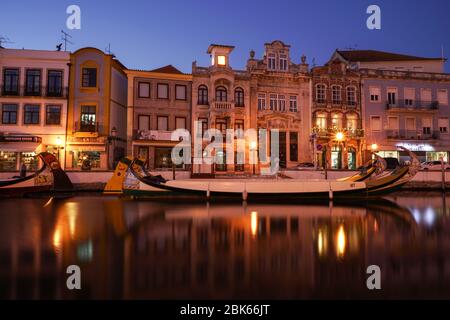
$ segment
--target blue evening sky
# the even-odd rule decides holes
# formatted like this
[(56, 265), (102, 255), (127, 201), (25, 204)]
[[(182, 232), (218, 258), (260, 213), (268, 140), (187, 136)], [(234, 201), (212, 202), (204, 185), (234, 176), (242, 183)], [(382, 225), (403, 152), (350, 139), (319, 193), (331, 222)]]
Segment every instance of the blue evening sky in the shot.
[[(153, 69), (170, 63), (185, 72), (190, 72), (192, 61), (197, 60), (199, 65), (208, 65), (210, 60), (205, 51), (210, 43), (230, 44), (236, 46), (231, 58), (231, 65), (235, 68), (244, 68), (250, 49), (255, 50), (258, 58), (262, 56), (264, 43), (279, 39), (291, 45), (291, 57), (298, 63), (302, 54), (306, 55), (310, 64), (314, 57), (317, 64), (324, 64), (336, 48), (376, 49), (423, 56), (441, 57), (441, 46), (445, 48), (445, 56), (450, 57), (450, 0), (374, 0), (370, 1), (362, 0), (290, 0), (257, 1), (253, 0), (177, 0), (155, 1), (132, 0), (124, 1), (87, 0), (83, 1), (49, 0), (2, 0), (0, 7), (0, 36), (8, 36), (14, 43), (3, 45), (12, 48), (46, 49), (53, 50), (56, 44), (61, 42), (61, 29), (69, 32), (73, 37), (74, 44), (68, 47), (72, 51), (85, 46), (93, 46), (103, 50), (111, 43), (111, 50), (128, 68)], [(382, 12), (382, 30), (369, 31), (366, 26), (366, 8), (372, 4), (380, 5)], [(66, 25), (66, 7), (72, 4), (80, 5), (82, 14), (81, 30), (67, 30)], [(450, 72), (449, 62), (445, 71)]]

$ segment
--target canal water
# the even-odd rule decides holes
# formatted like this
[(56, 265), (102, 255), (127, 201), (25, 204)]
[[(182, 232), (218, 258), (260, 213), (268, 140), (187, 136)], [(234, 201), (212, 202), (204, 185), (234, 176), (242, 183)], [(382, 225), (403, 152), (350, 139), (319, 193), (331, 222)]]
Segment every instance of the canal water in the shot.
[[(135, 201), (97, 195), (81, 196), (65, 199), (0, 199), (0, 298), (8, 299), (247, 299), (376, 298), (450, 298), (450, 196), (433, 193), (399, 193), (387, 199), (369, 203), (333, 204), (182, 203), (178, 202)], [(69, 291), (66, 286), (66, 268), (71, 265), (78, 265), (81, 271), (81, 290)], [(369, 291), (366, 286), (367, 268), (372, 264), (381, 268), (381, 290)]]

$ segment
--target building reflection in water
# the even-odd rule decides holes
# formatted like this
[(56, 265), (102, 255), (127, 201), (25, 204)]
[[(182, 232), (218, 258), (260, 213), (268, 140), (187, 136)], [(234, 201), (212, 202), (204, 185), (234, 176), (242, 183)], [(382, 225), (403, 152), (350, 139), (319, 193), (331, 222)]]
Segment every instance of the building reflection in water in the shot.
[[(394, 198), (396, 203), (383, 201), (360, 206), (337, 205), (207, 204), (173, 204), (144, 201), (130, 201), (104, 197), (83, 197), (54, 201), (24, 199), (20, 208), (14, 200), (0, 201), (0, 297), (10, 299), (22, 298), (31, 299), (46, 298), (55, 299), (104, 298), (149, 299), (172, 298), (311, 298), (448, 297), (450, 285), (449, 216), (445, 200), (438, 196), (417, 197), (413, 195)], [(368, 292), (365, 285), (367, 277), (366, 267), (373, 264), (380, 265), (382, 272), (382, 293)], [(65, 289), (66, 267), (73, 264), (80, 265), (82, 272), (82, 289), (79, 293)]]

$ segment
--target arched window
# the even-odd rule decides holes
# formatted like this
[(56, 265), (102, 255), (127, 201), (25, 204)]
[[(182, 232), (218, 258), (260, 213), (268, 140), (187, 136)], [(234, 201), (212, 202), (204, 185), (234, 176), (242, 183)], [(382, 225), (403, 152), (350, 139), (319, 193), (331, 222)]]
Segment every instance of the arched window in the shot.
[(315, 124), (318, 130), (322, 132), (327, 130), (328, 125), (327, 122), (327, 113), (325, 113), (319, 112), (321, 113), (316, 113), (316, 124)]
[(341, 104), (342, 102), (341, 87), (342, 86), (334, 85), (331, 87), (332, 91), (332, 103), (335, 104)]
[(198, 104), (201, 105), (208, 105), (208, 88), (204, 85), (200, 85), (198, 88)]
[(333, 113), (332, 116), (332, 127), (335, 129), (342, 129), (343, 125), (343, 118), (341, 113)]
[(236, 88), (235, 91), (235, 106), (238, 107), (244, 107), (244, 90), (241, 88)]
[(354, 133), (358, 128), (358, 117), (356, 114), (352, 113), (346, 115), (346, 123), (347, 121), (346, 127), (347, 131)]
[(222, 102), (226, 102), (227, 100), (227, 89), (224, 87), (222, 86), (220, 86), (216, 88), (216, 101)]
[(347, 105), (350, 106), (355, 106), (356, 104), (356, 88), (353, 86), (348, 86), (346, 92), (347, 90)]
[(322, 104), (322, 103), (326, 103), (326, 86), (323, 84), (317, 84), (316, 87), (316, 92), (315, 99), (316, 97), (316, 102)]

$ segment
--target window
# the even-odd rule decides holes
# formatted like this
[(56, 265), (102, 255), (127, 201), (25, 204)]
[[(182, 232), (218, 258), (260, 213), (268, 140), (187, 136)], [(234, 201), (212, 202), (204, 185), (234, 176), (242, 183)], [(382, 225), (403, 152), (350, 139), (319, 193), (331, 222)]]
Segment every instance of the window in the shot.
[(427, 88), (423, 88), (425, 89), (421, 89), (421, 101), (426, 102), (431, 102), (432, 100), (432, 93), (431, 89)]
[(443, 105), (447, 106), (448, 104), (448, 93), (447, 89), (438, 89), (437, 92), (437, 98), (439, 105)]
[(448, 128), (449, 122), (448, 118), (439, 118), (438, 120), (439, 132), (444, 134), (448, 134), (449, 133)]
[(95, 132), (96, 130), (96, 106), (88, 106), (84, 105), (86, 106), (81, 106), (81, 112), (80, 131), (83, 132)]
[(238, 107), (244, 107), (244, 92), (242, 88), (236, 88), (235, 93), (235, 105)]
[(208, 119), (206, 118), (198, 118), (198, 122), (202, 123), (201, 124), (201, 136), (203, 139), (203, 137), (205, 133), (208, 129)]
[(372, 131), (381, 131), (382, 127), (381, 121), (381, 117), (379, 116), (372, 116), (370, 119), (371, 132)]
[(38, 105), (25, 105), (24, 108), (24, 124), (39, 124), (40, 122), (40, 106)]
[(270, 110), (275, 111), (277, 110), (277, 95), (275, 94), (271, 94), (270, 97), (270, 102), (269, 104)]
[(175, 87), (176, 95), (175, 99), (178, 100), (187, 100), (187, 87), (184, 85), (176, 85)]
[(392, 130), (397, 131), (399, 130), (399, 118), (397, 117), (393, 117), (389, 116), (387, 120), (388, 120), (388, 130)]
[(63, 73), (63, 72), (59, 70), (48, 70), (47, 77), (47, 96), (54, 97), (58, 97), (62, 96)]
[(380, 101), (380, 97), (381, 93), (380, 88), (376, 87), (371, 87), (369, 88), (370, 94), (370, 101), (373, 102), (378, 102)]
[(224, 55), (220, 55), (217, 57), (218, 65), (225, 66), (226, 64), (226, 57)]
[(428, 135), (430, 135), (432, 131), (432, 119), (430, 118), (423, 118), (422, 121), (423, 134)]
[(266, 108), (266, 95), (264, 94), (258, 94), (258, 110), (265, 110)]
[(290, 112), (296, 112), (298, 111), (297, 102), (297, 96), (290, 96), (289, 109)]
[(138, 130), (141, 131), (146, 131), (150, 130), (150, 116), (148, 115), (138, 115)]
[(409, 107), (413, 106), (415, 99), (415, 89), (413, 88), (405, 88), (404, 91), (404, 102), (405, 106)]
[(37, 69), (30, 69), (26, 71), (26, 85), (25, 94), (28, 95), (38, 96), (40, 95), (41, 85), (41, 71)]
[(93, 88), (97, 87), (97, 69), (95, 68), (83, 68), (82, 71), (82, 87), (87, 88)]
[(316, 127), (321, 131), (327, 130), (328, 125), (327, 122), (327, 114), (325, 113), (318, 113), (316, 117)]
[[(172, 148), (155, 148), (155, 169), (167, 169), (172, 168), (172, 158), (171, 156), (172, 152)], [(183, 167), (183, 164), (179, 165), (176, 166), (178, 167)]]
[(347, 123), (347, 130), (351, 132), (355, 131), (358, 127), (358, 119), (357, 115), (353, 114), (348, 114), (346, 115)]
[(268, 55), (268, 70), (275, 70), (276, 68), (276, 61), (275, 54), (271, 53), (270, 53)]
[(335, 104), (341, 104), (342, 102), (341, 91), (341, 87), (339, 86), (334, 85), (333, 87), (332, 85), (332, 103)]
[(200, 85), (198, 88), (198, 104), (201, 105), (208, 105), (208, 90), (206, 86), (204, 85)]
[(351, 87), (347, 87), (347, 105), (350, 106), (355, 106), (356, 104), (356, 88), (352, 86)]
[(240, 120), (235, 120), (235, 130), (244, 130), (244, 120), (238, 119)]
[(176, 125), (176, 129), (186, 129), (186, 118), (184, 117), (176, 117), (175, 119)]
[(169, 85), (167, 84), (159, 84), (161, 83), (157, 84), (157, 98), (160, 99), (168, 99), (169, 97)]
[(397, 103), (397, 89), (395, 88), (388, 88), (387, 97), (389, 106), (390, 105), (396, 105)]
[(141, 98), (149, 98), (151, 97), (150, 92), (150, 83), (146, 82), (139, 82), (138, 85), (138, 97)]
[(2, 107), (2, 124), (17, 124), (17, 115), (18, 105), (14, 104), (4, 104)]
[(411, 117), (407, 117), (409, 118), (406, 118), (406, 130), (414, 134), (416, 133), (416, 122), (415, 118)]
[(4, 69), (3, 78), (3, 94), (6, 95), (18, 95), (19, 93), (19, 69), (13, 69), (7, 68), (9, 69)]
[(227, 101), (227, 91), (225, 87), (221, 86), (220, 86), (216, 88), (216, 101), (223, 102)]
[(316, 102), (321, 104), (326, 102), (326, 89), (325, 85), (321, 84), (317, 84), (319, 85), (316, 85)]
[(55, 105), (50, 105), (46, 106), (46, 124), (49, 125), (60, 125), (61, 121), (61, 106)]
[(288, 69), (288, 64), (287, 55), (283, 54), (281, 54), (280, 56), (279, 63), (281, 72), (282, 71), (287, 71)]
[(0, 151), (0, 172), (16, 171), (17, 169), (17, 163), (18, 153), (14, 152)]
[(342, 129), (343, 125), (343, 118), (341, 113), (335, 113), (333, 114), (332, 115), (332, 124), (333, 128), (338, 129)]
[(285, 96), (283, 95), (278, 95), (278, 106), (279, 110), (277, 111), (285, 112), (286, 110), (286, 103)]
[(158, 116), (157, 119), (157, 130), (166, 131), (168, 131), (168, 117), (166, 116)]
[(298, 133), (296, 132), (290, 132), (290, 161), (294, 161), (294, 162), (298, 161)]

